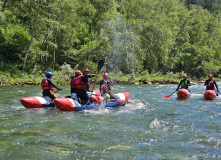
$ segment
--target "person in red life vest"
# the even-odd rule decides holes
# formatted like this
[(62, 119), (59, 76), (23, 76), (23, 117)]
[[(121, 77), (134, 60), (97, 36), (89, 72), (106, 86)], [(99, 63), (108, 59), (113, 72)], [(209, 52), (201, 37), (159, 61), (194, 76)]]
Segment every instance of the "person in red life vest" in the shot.
[(111, 90), (110, 86), (113, 86), (113, 83), (111, 79), (108, 75), (108, 73), (103, 73), (102, 77), (103, 79), (104, 80), (100, 81), (100, 89), (101, 95), (105, 95), (107, 99), (114, 99), (114, 98), (111, 94)]
[(85, 68), (83, 71), (83, 74), (78, 76), (76, 80), (76, 84), (77, 92), (76, 90), (77, 96), (80, 100), (80, 102), (82, 105), (89, 104), (89, 98), (87, 92), (88, 91), (89, 91), (90, 86), (88, 78), (94, 77), (97, 75), (93, 74), (89, 74), (89, 69)]
[(206, 90), (214, 90), (215, 89), (214, 86), (215, 84), (217, 91), (218, 92), (219, 92), (218, 87), (215, 80), (213, 79), (212, 78), (212, 74), (209, 74), (208, 77), (209, 79), (205, 81), (204, 86), (206, 86)]
[(41, 84), (43, 91), (43, 96), (47, 96), (51, 98), (52, 100), (56, 98), (56, 96), (53, 92), (55, 87), (56, 88), (59, 90), (61, 90), (63, 89), (58, 87), (53, 83), (52, 78), (53, 75), (52, 72), (46, 72), (45, 76), (48, 78), (43, 79), (41, 83)]
[(77, 70), (75, 72), (75, 76), (73, 77), (72, 78), (70, 83), (71, 87), (71, 98), (76, 99), (74, 100), (78, 101), (78, 98), (76, 93), (77, 91), (77, 84), (76, 83), (77, 77), (81, 75), (82, 74), (81, 71)]

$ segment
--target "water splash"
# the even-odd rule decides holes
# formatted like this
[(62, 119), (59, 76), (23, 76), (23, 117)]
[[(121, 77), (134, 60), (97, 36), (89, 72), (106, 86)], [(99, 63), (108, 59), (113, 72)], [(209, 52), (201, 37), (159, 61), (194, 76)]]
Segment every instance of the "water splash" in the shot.
[(107, 33), (110, 39), (111, 47), (111, 48), (106, 56), (106, 68), (107, 72), (110, 71), (120, 71), (124, 73), (133, 73), (134, 69), (134, 64), (136, 60), (136, 52), (138, 44), (138, 40), (136, 35), (133, 31), (133, 28), (127, 23), (123, 20), (119, 18), (115, 18), (117, 19), (107, 21), (105, 25), (104, 24), (104, 29), (105, 33)]

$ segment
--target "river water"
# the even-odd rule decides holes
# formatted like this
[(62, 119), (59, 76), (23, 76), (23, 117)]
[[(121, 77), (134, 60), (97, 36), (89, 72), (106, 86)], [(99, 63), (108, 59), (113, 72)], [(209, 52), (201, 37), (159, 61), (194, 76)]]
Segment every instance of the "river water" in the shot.
[[(64, 160), (69, 159), (114, 159), (118, 160), (131, 159), (200, 159), (221, 159), (221, 94), (215, 101), (204, 101), (201, 92), (206, 88), (201, 83), (191, 86), (191, 98), (184, 100), (178, 100), (175, 93), (169, 98), (162, 98), (176, 90), (177, 85), (115, 85), (112, 89), (113, 93), (125, 92), (126, 91), (130, 93), (130, 103), (125, 106), (112, 109), (102, 108), (102, 107), (97, 110), (90, 110), (82, 112), (63, 112), (53, 108), (41, 109), (26, 109), (20, 103), (20, 98), (31, 96), (41, 96), (41, 90), (40, 86), (0, 86), (0, 93), (0, 159), (20, 159), (18, 160), (29, 159), (60, 159)], [(63, 97), (69, 94), (70, 91), (69, 86), (62, 86), (63, 90), (57, 93), (57, 97)], [(221, 87), (221, 82), (217, 84)]]

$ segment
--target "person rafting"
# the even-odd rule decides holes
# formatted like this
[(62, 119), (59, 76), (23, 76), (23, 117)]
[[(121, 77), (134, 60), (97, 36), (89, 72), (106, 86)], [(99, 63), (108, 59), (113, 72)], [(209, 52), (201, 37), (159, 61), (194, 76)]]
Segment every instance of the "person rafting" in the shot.
[(217, 92), (219, 92), (218, 87), (215, 80), (211, 78), (213, 77), (212, 74), (208, 74), (208, 77), (209, 79), (205, 81), (204, 86), (206, 86), (206, 90), (215, 90), (214, 86), (214, 84), (217, 90)]
[(76, 81), (78, 76), (82, 74), (82, 72), (78, 70), (75, 71), (75, 76), (73, 77), (72, 78), (70, 83), (71, 87), (71, 98), (77, 101), (78, 101), (78, 98), (76, 93), (77, 91), (77, 86)]
[(83, 74), (79, 75), (76, 80), (76, 86), (77, 90), (76, 93), (78, 98), (80, 98), (80, 102), (82, 105), (89, 104), (89, 97), (87, 93), (87, 90), (89, 93), (90, 84), (88, 78), (94, 77), (97, 75), (93, 74), (89, 74), (90, 70), (89, 72), (89, 69), (86, 68), (83, 70)]
[(187, 89), (190, 93), (190, 89), (189, 91), (188, 86), (190, 86), (191, 85), (189, 80), (187, 79), (187, 75), (185, 74), (184, 73), (183, 78), (180, 82), (176, 90), (177, 91), (181, 88)]
[[(53, 83), (52, 78), (53, 75), (52, 72), (46, 72), (45, 76), (48, 78), (43, 79), (41, 83), (41, 86), (43, 90), (43, 97), (47, 99), (47, 97), (50, 97), (53, 101), (56, 97), (56, 96), (53, 91), (54, 91), (54, 88), (57, 88), (58, 90), (62, 90), (62, 88), (60, 88)], [(49, 99), (48, 101), (50, 101)]]
[(111, 94), (111, 90), (110, 85), (113, 86), (113, 83), (111, 79), (108, 75), (108, 73), (103, 73), (102, 78), (104, 79), (100, 81), (100, 92), (102, 96), (106, 95), (104, 96), (108, 99), (112, 98), (110, 99), (114, 99), (113, 95)]

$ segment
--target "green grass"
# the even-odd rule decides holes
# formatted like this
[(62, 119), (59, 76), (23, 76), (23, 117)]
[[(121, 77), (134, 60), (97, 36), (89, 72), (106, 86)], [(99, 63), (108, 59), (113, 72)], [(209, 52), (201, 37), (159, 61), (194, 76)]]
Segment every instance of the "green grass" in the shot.
[[(177, 82), (181, 82), (180, 81), (182, 77), (182, 73), (178, 73), (174, 74), (168, 73), (167, 75), (157, 74), (151, 74), (151, 75), (145, 72), (138, 75), (135, 75), (135, 79), (133, 78), (131, 74), (124, 74), (121, 72), (117, 72), (119, 73), (109, 73), (109, 77), (110, 76), (112, 80), (117, 81), (128, 83), (128, 82), (133, 83), (139, 83), (148, 82), (157, 83), (157, 81), (163, 81), (167, 83)], [(25, 73), (14, 74), (7, 72), (0, 72), (0, 82), (5, 85), (9, 85), (17, 83), (21, 84), (24, 83), (36, 83), (36, 85), (40, 85), (42, 79), (45, 78), (43, 73), (36, 75), (32, 75)], [(52, 79), (54, 83), (59, 85), (68, 84), (69, 86), (72, 74), (64, 75), (62, 72), (56, 71), (55, 74)], [(207, 79), (207, 77), (206, 77), (199, 79), (192, 79), (188, 77), (188, 79), (192, 82), (198, 82), (198, 81)], [(100, 73), (96, 82), (99, 83), (102, 79), (102, 74)], [(96, 78), (90, 78), (91, 83), (94, 83), (95, 79)], [(220, 82), (221, 78), (213, 78), (216, 80)]]

